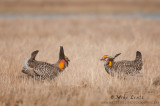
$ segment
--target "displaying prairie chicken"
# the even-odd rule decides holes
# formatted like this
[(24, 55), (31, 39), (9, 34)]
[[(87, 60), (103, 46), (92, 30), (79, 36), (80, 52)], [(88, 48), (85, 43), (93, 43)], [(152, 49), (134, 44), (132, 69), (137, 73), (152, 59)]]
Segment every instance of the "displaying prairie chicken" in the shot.
[(113, 57), (106, 55), (102, 57), (101, 61), (103, 61), (106, 63), (104, 64), (106, 72), (112, 76), (118, 75), (116, 76), (120, 77), (124, 75), (134, 75), (138, 73), (139, 73), (142, 68), (143, 65), (142, 60), (142, 55), (138, 50), (136, 53), (136, 56), (135, 60), (131, 61), (124, 60), (120, 61), (114, 61), (116, 57), (117, 57), (122, 53), (117, 54)]
[(33, 76), (37, 77), (37, 76), (41, 78), (42, 79), (52, 79), (58, 75), (58, 73), (63, 71), (68, 65), (70, 60), (69, 59), (66, 55), (65, 57), (64, 51), (62, 46), (61, 45), (59, 55), (59, 59), (56, 64), (52, 64), (45, 62), (35, 60), (35, 58), (39, 51), (37, 50), (31, 53), (31, 56), (25, 61), (24, 66), (22, 70), (22, 72), (30, 76), (35, 77)]

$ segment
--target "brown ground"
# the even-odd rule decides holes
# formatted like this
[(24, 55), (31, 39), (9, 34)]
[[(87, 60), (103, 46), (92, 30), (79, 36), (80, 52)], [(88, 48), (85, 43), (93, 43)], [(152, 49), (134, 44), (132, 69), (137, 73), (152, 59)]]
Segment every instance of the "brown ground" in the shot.
[[(159, 63), (160, 65), (160, 29), (159, 31), (160, 20), (138, 19), (128, 19), (105, 17), (94, 18), (84, 17), (76, 17), (74, 18), (48, 19), (0, 19), (0, 64), (1, 62), (0, 71), (0, 105), (10, 106), (9, 105), (19, 106), (17, 105), (31, 106), (35, 105), (40, 106), (49, 105), (47, 106), (60, 105), (76, 105), (83, 106), (91, 105), (93, 106), (102, 105), (104, 101), (116, 101), (117, 99), (111, 99), (112, 94), (116, 98), (116, 95), (125, 95), (129, 97), (126, 101), (145, 102), (152, 103), (160, 99), (160, 88), (152, 85), (153, 80), (159, 75), (160, 68)], [(50, 81), (39, 81), (29, 78), (21, 72), (25, 59), (29, 56), (31, 52), (38, 49), (40, 51), (37, 57), (37, 60), (46, 61), (54, 64), (58, 59), (59, 45), (64, 45), (65, 54), (69, 57), (71, 61), (68, 68), (54, 80)], [(104, 63), (99, 60), (103, 55), (114, 55), (119, 52), (123, 53), (116, 60), (133, 60), (135, 57), (136, 50), (142, 51), (144, 65), (142, 70), (143, 76), (130, 77), (125, 80), (110, 77), (105, 71), (104, 67)], [(143, 99), (130, 99), (130, 95), (138, 96), (142, 95)], [(119, 99), (119, 101), (125, 101), (124, 99)]]

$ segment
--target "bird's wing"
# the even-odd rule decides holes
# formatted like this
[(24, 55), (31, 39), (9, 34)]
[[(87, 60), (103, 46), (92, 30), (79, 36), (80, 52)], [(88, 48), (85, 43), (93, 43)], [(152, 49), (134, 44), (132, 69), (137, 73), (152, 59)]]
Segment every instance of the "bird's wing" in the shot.
[(46, 76), (47, 77), (52, 76), (56, 76), (57, 75), (59, 71), (58, 67), (56, 67), (48, 63), (41, 63), (43, 64), (38, 64), (34, 69), (34, 71), (37, 75), (42, 76)]

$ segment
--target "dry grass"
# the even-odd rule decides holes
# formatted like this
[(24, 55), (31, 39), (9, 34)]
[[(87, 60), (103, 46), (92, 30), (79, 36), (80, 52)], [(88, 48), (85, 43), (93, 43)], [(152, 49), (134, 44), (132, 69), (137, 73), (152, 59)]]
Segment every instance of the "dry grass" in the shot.
[[(49, 19), (0, 19), (0, 61), (1, 65), (0, 70), (0, 106), (6, 105), (7, 106), (11, 105), (18, 106), (18, 105), (31, 106), (35, 105), (39, 106), (68, 105), (80, 105), (90, 105), (94, 106), (101, 105), (103, 101), (114, 101), (118, 99), (110, 99), (111, 95), (122, 95), (126, 94), (128, 97), (132, 95), (132, 94), (137, 96), (142, 95), (144, 99), (131, 100), (129, 97), (126, 101), (154, 101), (160, 99), (160, 91), (159, 87), (155, 87), (152, 85), (153, 79), (159, 76), (160, 66), (159, 67), (160, 61), (160, 29), (159, 31), (160, 20), (138, 19), (128, 19), (105, 17), (92, 18), (86, 17), (77, 17), (73, 18)], [(37, 57), (37, 60), (48, 61), (46, 62), (55, 63), (58, 59), (59, 45), (63, 45), (65, 50), (65, 54), (69, 57), (71, 61), (68, 68), (54, 80), (50, 81), (38, 81), (28, 77), (21, 72), (25, 60), (33, 50), (39, 49), (40, 51)], [(114, 55), (120, 52), (123, 54), (116, 59), (119, 60), (126, 59), (131, 60), (135, 58), (135, 54), (137, 50), (141, 51), (143, 55), (143, 60), (144, 64), (142, 72), (144, 77), (131, 77), (125, 80), (110, 77), (104, 70), (104, 63), (98, 60), (105, 54)], [(120, 101), (124, 101), (126, 100), (122, 99)]]

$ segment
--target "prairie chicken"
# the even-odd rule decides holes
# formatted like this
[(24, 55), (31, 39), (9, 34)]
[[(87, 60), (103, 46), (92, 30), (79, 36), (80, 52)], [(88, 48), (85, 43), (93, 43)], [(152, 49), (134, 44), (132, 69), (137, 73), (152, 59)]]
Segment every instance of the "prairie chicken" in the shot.
[(52, 64), (45, 62), (35, 60), (35, 58), (39, 51), (37, 50), (31, 53), (31, 56), (25, 61), (24, 66), (22, 70), (22, 72), (30, 76), (35, 77), (33, 76), (37, 77), (37, 76), (43, 79), (48, 79), (46, 78), (52, 79), (57, 76), (59, 72), (61, 72), (68, 66), (69, 62), (70, 61), (68, 57), (64, 55), (64, 51), (62, 46), (61, 45), (59, 55), (59, 59), (56, 64)]
[(124, 60), (115, 62), (114, 59), (120, 55), (122, 53), (117, 54), (113, 57), (106, 55), (102, 57), (101, 61), (105, 61), (105, 64), (104, 64), (106, 72), (112, 76), (118, 75), (118, 77), (125, 75), (134, 75), (140, 73), (140, 69), (141, 70), (143, 65), (142, 60), (142, 56), (140, 52), (138, 51), (136, 52), (136, 56), (135, 60), (131, 61)]

